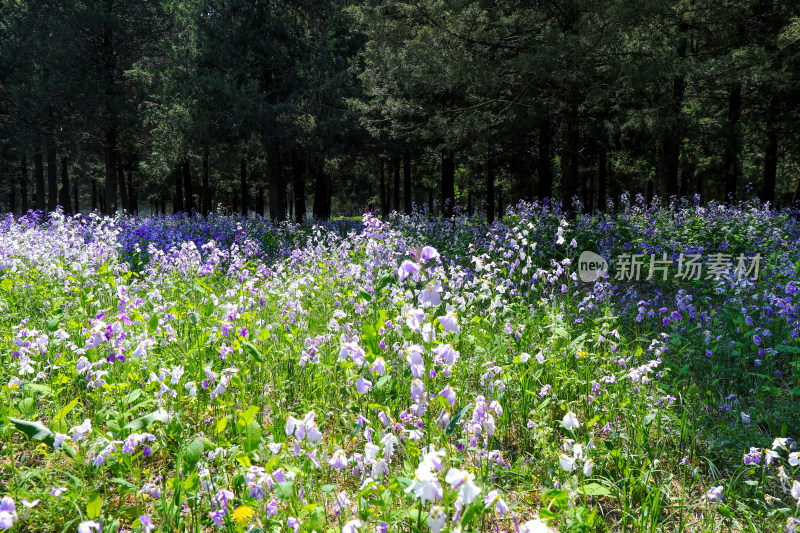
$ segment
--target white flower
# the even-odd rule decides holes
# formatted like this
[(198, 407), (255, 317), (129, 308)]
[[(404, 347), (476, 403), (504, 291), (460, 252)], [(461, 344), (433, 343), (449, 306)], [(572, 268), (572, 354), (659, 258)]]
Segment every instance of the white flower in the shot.
[(749, 424), (750, 422), (750, 415), (743, 412), (741, 412), (741, 421), (745, 424)]
[(83, 439), (84, 435), (92, 431), (92, 425), (90, 419), (85, 419), (81, 425), (72, 427), (69, 431), (72, 435), (71, 434), (71, 438), (73, 442), (77, 442)]
[(433, 533), (439, 533), (446, 521), (447, 517), (443, 507), (439, 506), (433, 506), (428, 517), (427, 523)]
[(788, 461), (791, 466), (800, 466), (800, 453), (798, 452), (793, 452), (788, 455)]
[(85, 533), (100, 532), (100, 524), (97, 522), (89, 520), (91, 521), (85, 521), (80, 523), (78, 527), (78, 533)]
[(559, 462), (562, 469), (568, 472), (570, 472), (575, 469), (575, 462), (573, 458), (561, 453)]
[(415, 497), (421, 500), (423, 504), (428, 501), (433, 501), (441, 498), (443, 494), (441, 485), (435, 475), (431, 470), (429, 466), (423, 462), (416, 469), (414, 478), (411, 485), (405, 489), (406, 493), (413, 493)]
[(384, 456), (386, 459), (390, 459), (394, 453), (394, 449), (398, 444), (398, 440), (392, 433), (388, 433), (381, 439), (380, 443), (384, 445)]
[(772, 446), (772, 450), (776, 450), (777, 448), (781, 448), (784, 450), (788, 451), (787, 445), (788, 439), (786, 438), (775, 438), (773, 441)]
[(723, 486), (716, 486), (709, 489), (702, 499), (703, 499), (709, 502), (721, 502), (723, 499)]
[(497, 490), (493, 490), (488, 493), (484, 499), (484, 506), (487, 511), (490, 507), (494, 506), (496, 511), (499, 515), (504, 515), (508, 510), (508, 506), (502, 498)]
[(593, 469), (593, 465), (594, 463), (590, 460), (592, 459), (587, 459), (584, 464), (583, 470), (584, 476), (589, 477), (592, 475)]
[(548, 529), (546, 525), (540, 518), (535, 518), (526, 522), (519, 527), (519, 533), (548, 533)]
[(450, 484), (452, 489), (459, 488), (459, 498), (462, 499), (465, 505), (471, 504), (480, 493), (482, 489), (473, 483), (475, 476), (471, 473), (454, 468), (450, 468), (445, 477), (445, 481)]
[(362, 522), (357, 519), (349, 521), (342, 527), (342, 533), (357, 533), (358, 529), (362, 526)]
[(574, 430), (580, 428), (580, 423), (577, 417), (573, 412), (569, 411), (563, 418), (563, 422), (565, 429), (570, 430)]
[(791, 496), (797, 500), (797, 503), (800, 507), (800, 484), (797, 480), (793, 480), (793, 484), (790, 492)]

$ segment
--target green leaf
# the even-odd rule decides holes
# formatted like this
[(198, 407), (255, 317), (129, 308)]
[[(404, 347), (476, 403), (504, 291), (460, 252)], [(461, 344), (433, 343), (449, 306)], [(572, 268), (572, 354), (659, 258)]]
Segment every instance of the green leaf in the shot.
[(93, 520), (99, 516), (101, 512), (103, 501), (102, 497), (98, 493), (94, 492), (87, 503), (86, 511), (87, 517), (91, 520)]
[(390, 274), (386, 274), (380, 278), (378, 282), (375, 286), (375, 293), (377, 294), (390, 284), (394, 277), (394, 276)]
[(459, 421), (463, 416), (469, 408), (469, 406), (464, 406), (456, 412), (456, 413), (451, 419), (447, 427), (446, 432), (447, 435), (451, 435), (455, 430)]
[(311, 512), (306, 520), (303, 525), (306, 531), (322, 531), (326, 521), (325, 513), (322, 507), (315, 507)]
[(4, 277), (2, 281), (0, 281), (0, 289), (1, 289), (6, 292), (10, 292), (13, 287), (14, 284), (12, 280), (8, 277)]
[(329, 494), (334, 491), (337, 487), (337, 485), (335, 484), (326, 484), (321, 487), (322, 492)]
[(43, 442), (52, 447), (55, 436), (48, 427), (37, 421), (29, 421), (8, 417), (9, 421), (14, 425), (17, 430), (23, 433), (31, 439)]
[(75, 398), (68, 404), (61, 409), (57, 413), (53, 419), (53, 424), (54, 424), (63, 419), (64, 419), (67, 414), (76, 406), (78, 402), (78, 398)]
[(253, 422), (255, 418), (255, 416), (260, 410), (258, 406), (251, 405), (244, 411), (240, 411), (238, 414), (241, 422), (243, 426), (246, 426)]
[(204, 449), (204, 444), (203, 439), (196, 439), (186, 446), (183, 456), (183, 458), (190, 470), (193, 469), (202, 456)]
[(589, 496), (607, 496), (611, 495), (611, 491), (604, 486), (597, 483), (589, 483), (580, 487), (575, 491), (579, 494)]
[(197, 491), (200, 485), (199, 478), (197, 472), (193, 472), (190, 476), (186, 478), (182, 481), (182, 487), (185, 492), (193, 492)]
[(47, 329), (52, 332), (56, 331), (58, 329), (61, 317), (60, 315), (56, 315), (47, 320), (46, 325), (47, 325)]
[(281, 502), (286, 502), (291, 499), (293, 492), (293, 486), (292, 482), (279, 482), (276, 487), (276, 491), (278, 498)]
[(246, 426), (242, 440), (242, 443), (246, 452), (250, 453), (257, 449), (260, 446), (262, 434), (262, 429), (260, 425), (257, 421), (253, 421)]
[(244, 351), (259, 363), (263, 363), (264, 359), (262, 355), (256, 346), (252, 343), (248, 341), (244, 341), (242, 344)]
[(461, 520), (461, 526), (466, 528), (469, 525), (476, 513), (477, 509), (475, 505), (470, 505), (465, 511)]
[(115, 477), (108, 480), (120, 486), (132, 491), (136, 491), (136, 487), (133, 484), (126, 480), (118, 477)]
[(159, 407), (159, 409), (132, 421), (125, 426), (125, 429), (133, 431), (138, 431), (148, 427), (156, 422), (167, 423), (169, 420), (169, 413), (164, 409)]

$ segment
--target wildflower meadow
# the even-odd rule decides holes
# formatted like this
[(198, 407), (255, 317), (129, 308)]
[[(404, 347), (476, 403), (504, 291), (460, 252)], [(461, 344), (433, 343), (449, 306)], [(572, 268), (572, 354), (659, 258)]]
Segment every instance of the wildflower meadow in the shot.
[[(800, 280), (800, 223), (793, 212), (772, 210), (756, 202), (729, 205), (689, 201), (656, 208), (627, 198), (616, 214), (568, 215), (547, 203), (519, 204), (491, 225), (478, 216), (430, 217), (424, 212), (296, 224), (222, 215), (136, 217), (29, 213), (0, 223), (0, 530), (42, 532), (451, 532), (567, 532), (800, 531)], [(588, 283), (578, 277), (579, 257), (586, 250), (608, 261), (610, 268)], [(689, 256), (705, 261), (687, 276)]]

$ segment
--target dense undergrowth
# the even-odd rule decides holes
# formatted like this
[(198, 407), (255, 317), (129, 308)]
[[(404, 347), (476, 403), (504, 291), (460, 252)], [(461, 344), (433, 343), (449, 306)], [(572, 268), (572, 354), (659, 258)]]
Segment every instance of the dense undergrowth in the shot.
[[(37, 216), (3, 219), (0, 232), (0, 527), (17, 531), (525, 531), (799, 531), (800, 343), (799, 225), (788, 211), (776, 212), (755, 204), (701, 206), (690, 202), (664, 209), (625, 204), (617, 215), (569, 217), (539, 204), (522, 204), (490, 227), (479, 217), (432, 218), (422, 214), (298, 225), (222, 216), (132, 218)], [(579, 281), (576, 262), (584, 249), (597, 252), (611, 263), (611, 276), (587, 283)], [(730, 261), (728, 273), (677, 277), (691, 254)], [(644, 254), (641, 279), (615, 280), (626, 254)], [(668, 280), (646, 281), (650, 256), (668, 262)], [(740, 260), (750, 266), (758, 253), (760, 273), (736, 270)]]

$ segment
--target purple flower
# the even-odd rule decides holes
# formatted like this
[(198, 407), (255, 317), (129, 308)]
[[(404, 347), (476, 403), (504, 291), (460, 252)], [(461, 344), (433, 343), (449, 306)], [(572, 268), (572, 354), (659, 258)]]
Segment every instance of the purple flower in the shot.
[(421, 251), (420, 256), (421, 261), (423, 264), (433, 260), (439, 260), (440, 256), (439, 252), (435, 248), (428, 246), (424, 246)]
[(220, 527), (224, 527), (224, 522), (223, 520), (226, 514), (225, 509), (219, 509), (210, 511), (209, 516), (216, 526)]
[(417, 264), (407, 260), (405, 260), (398, 269), (397, 272), (400, 281), (403, 281), (408, 278), (409, 275), (418, 271), (419, 267)]
[(372, 386), (372, 382), (363, 378), (364, 377), (359, 377), (356, 383), (356, 388), (359, 394), (362, 395), (366, 394)]
[(445, 388), (440, 391), (439, 395), (445, 399), (451, 406), (455, 405), (456, 399), (456, 394), (454, 389), (448, 384)]
[(145, 514), (139, 517), (139, 521), (142, 527), (142, 533), (150, 533), (155, 530), (155, 525), (152, 520), (149, 514)]

